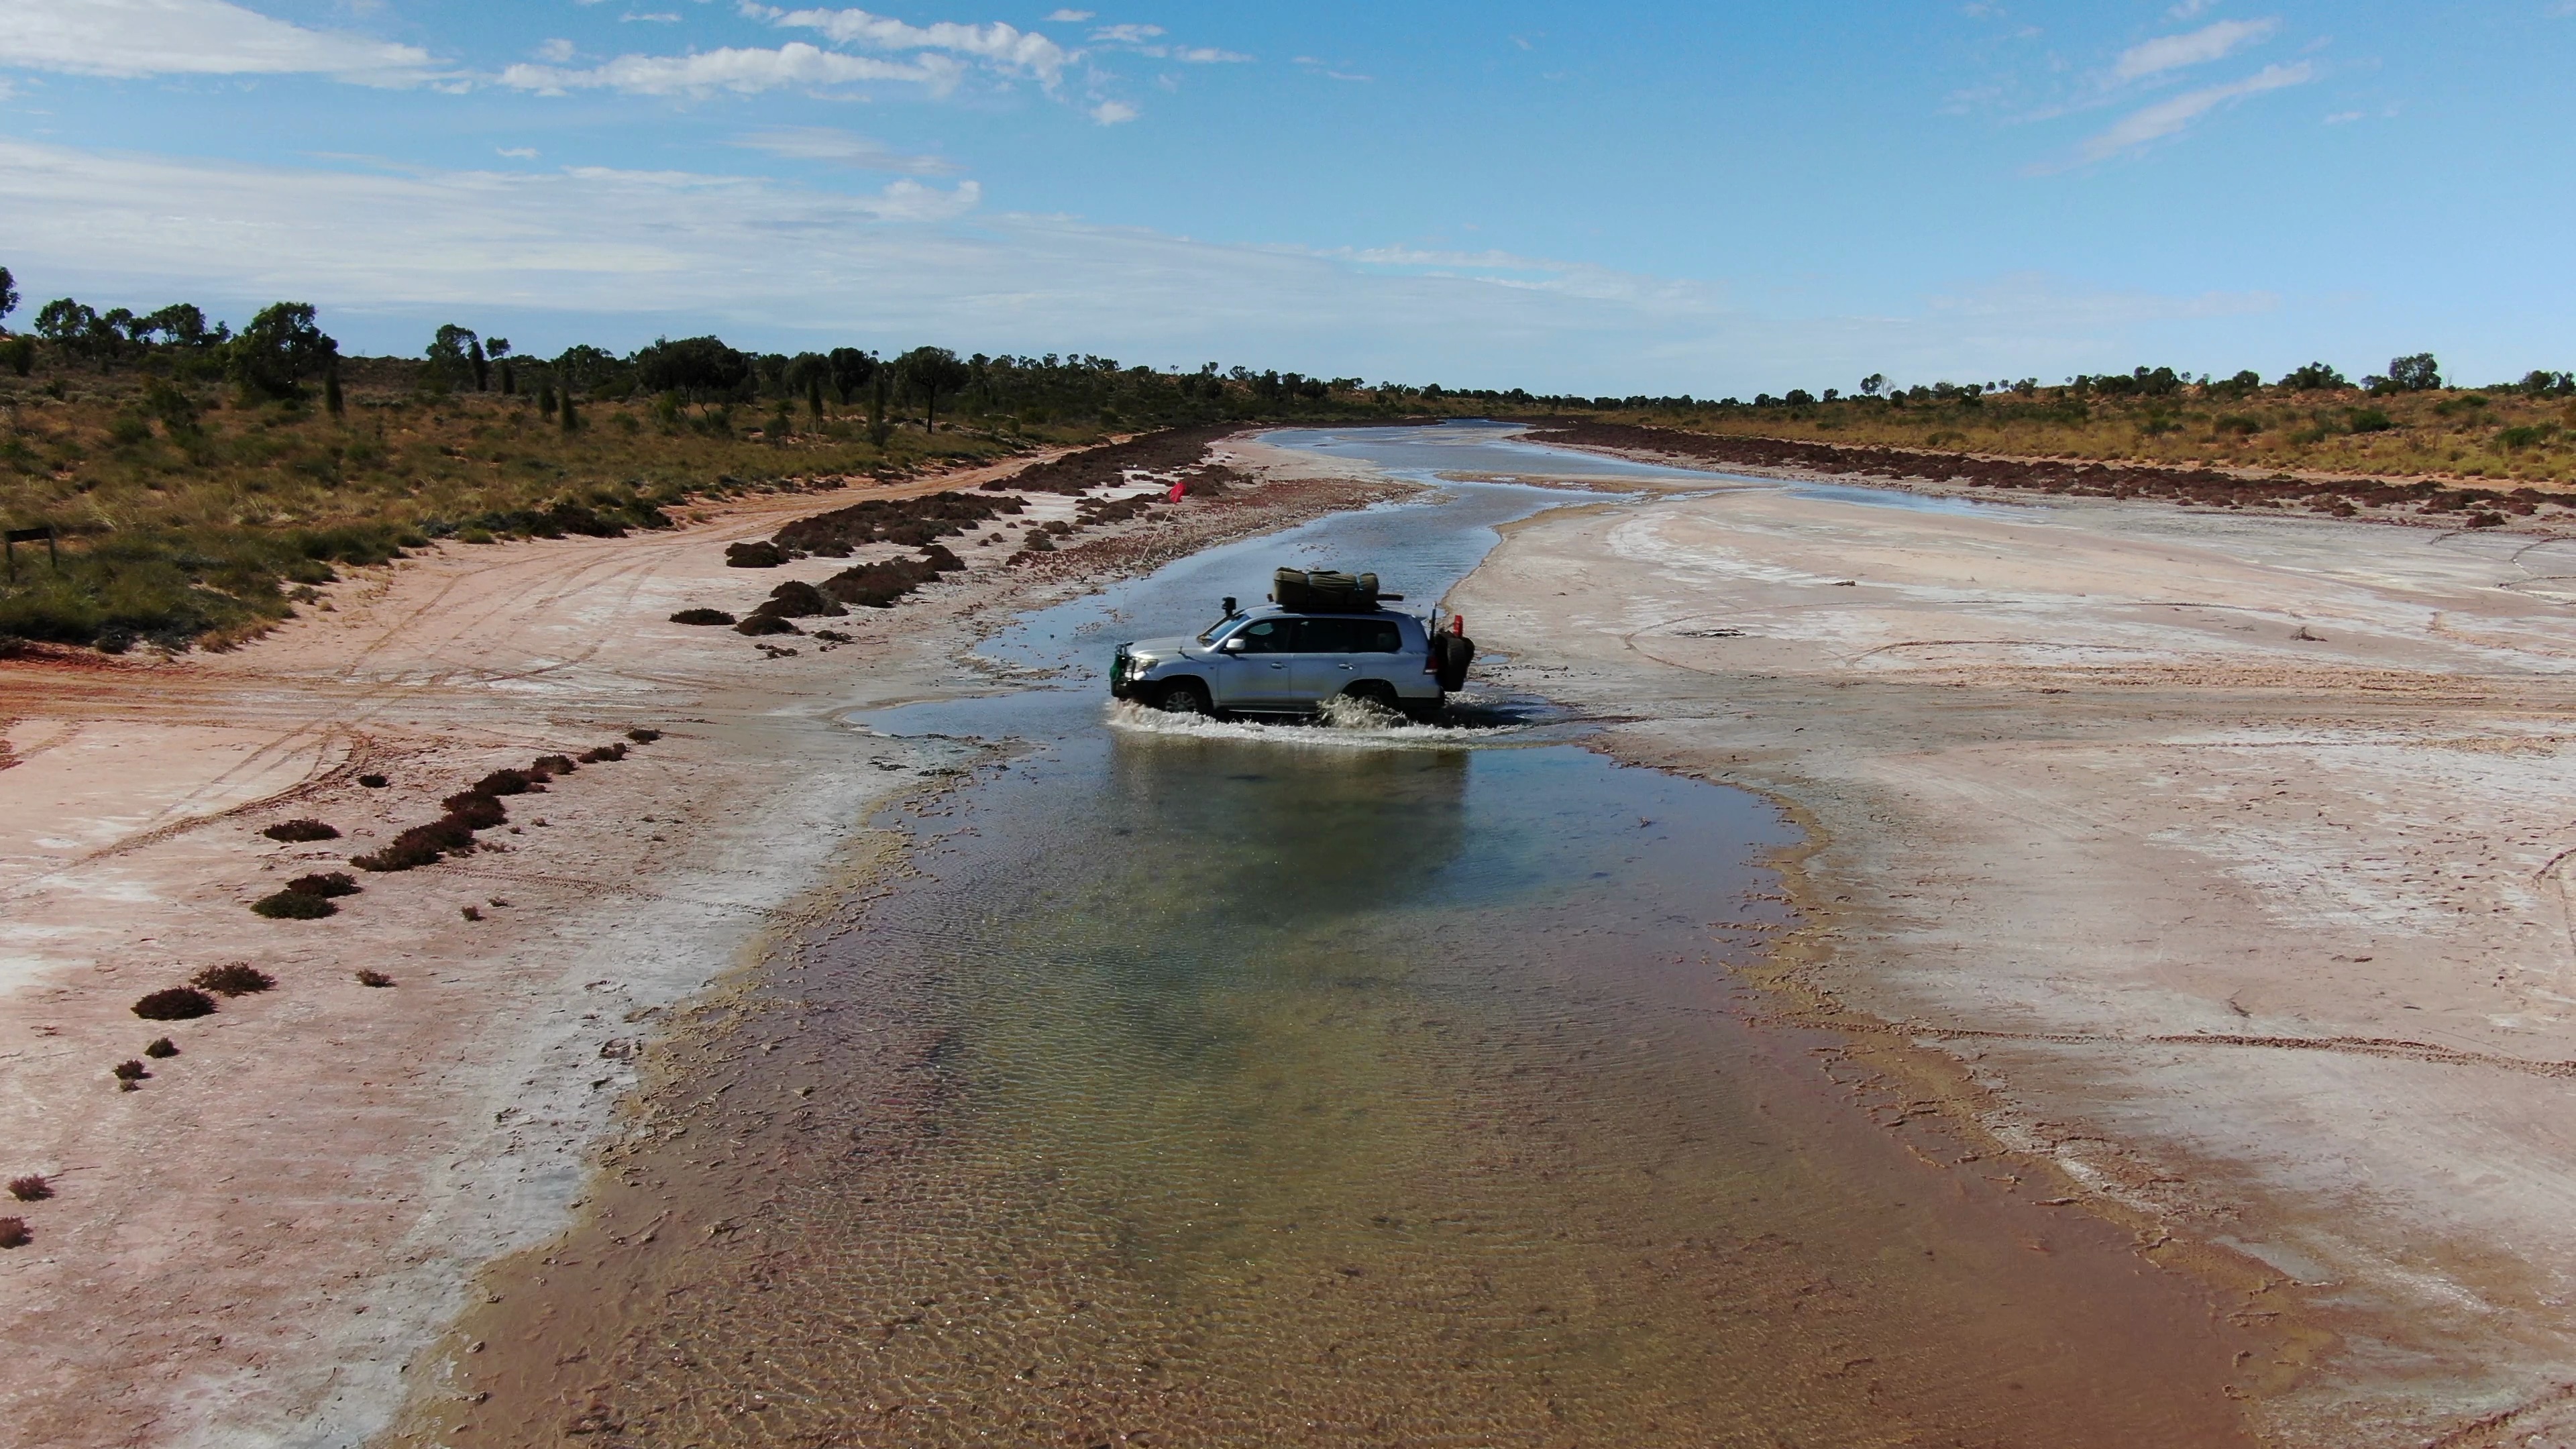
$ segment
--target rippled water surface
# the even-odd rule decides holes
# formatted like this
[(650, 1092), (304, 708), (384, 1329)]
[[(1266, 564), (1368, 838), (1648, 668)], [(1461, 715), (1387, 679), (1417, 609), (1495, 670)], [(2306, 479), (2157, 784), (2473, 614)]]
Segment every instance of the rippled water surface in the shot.
[(1934, 1132), (1890, 1133), (1857, 1106), (1829, 1036), (1757, 1025), (1764, 1008), (1730, 973), (1794, 921), (1768, 857), (1795, 834), (1757, 797), (1612, 763), (1534, 700), (1484, 699), (1462, 727), (1204, 725), (1107, 707), (1095, 670), (1117, 639), (1194, 628), (1285, 560), (1369, 567), (1428, 602), (1485, 552), (1495, 525), (1564, 496), (1476, 485), (1431, 504), (1332, 518), (1031, 617), (987, 647), (998, 662), (1055, 675), (998, 699), (897, 710), (861, 722), (874, 732), (1007, 741), (964, 782), (882, 822), (907, 839), (909, 869), (769, 973), (654, 1093), (649, 1129), (611, 1156), (589, 1221), (542, 1264), (522, 1265), (485, 1323), (495, 1352), (463, 1360), (491, 1402), (457, 1413), (490, 1443), (581, 1433), (650, 1444), (1679, 1445), (2230, 1443), (2228, 1351), (2207, 1300), (2086, 1217), (2024, 1202)]

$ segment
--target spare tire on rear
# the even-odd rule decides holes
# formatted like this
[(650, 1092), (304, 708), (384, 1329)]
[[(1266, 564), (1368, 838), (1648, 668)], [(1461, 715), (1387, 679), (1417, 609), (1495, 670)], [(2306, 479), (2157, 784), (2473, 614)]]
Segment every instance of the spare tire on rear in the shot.
[(1471, 639), (1457, 633), (1441, 632), (1433, 635), (1431, 648), (1439, 686), (1445, 692), (1453, 692), (1462, 688), (1476, 649)]

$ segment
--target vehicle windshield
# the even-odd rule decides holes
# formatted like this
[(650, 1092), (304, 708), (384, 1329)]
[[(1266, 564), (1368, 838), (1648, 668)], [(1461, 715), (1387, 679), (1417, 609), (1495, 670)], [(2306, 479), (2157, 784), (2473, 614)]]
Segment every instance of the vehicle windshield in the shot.
[(1223, 617), (1196, 636), (1195, 642), (1205, 645), (1215, 642), (1229, 627), (1241, 621), (1245, 617), (1240, 614), (1234, 614)]

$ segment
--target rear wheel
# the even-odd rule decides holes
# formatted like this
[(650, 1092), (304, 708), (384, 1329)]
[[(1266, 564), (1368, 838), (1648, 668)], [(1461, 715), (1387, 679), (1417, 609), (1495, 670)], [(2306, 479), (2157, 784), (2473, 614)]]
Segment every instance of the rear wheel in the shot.
[(1383, 681), (1373, 680), (1363, 680), (1354, 683), (1345, 689), (1344, 693), (1346, 697), (1363, 701), (1391, 713), (1397, 712), (1401, 706), (1392, 686)]
[(1162, 687), (1155, 699), (1155, 706), (1163, 712), (1178, 714), (1208, 715), (1212, 713), (1212, 706), (1205, 686), (1196, 679), (1181, 679), (1172, 681)]

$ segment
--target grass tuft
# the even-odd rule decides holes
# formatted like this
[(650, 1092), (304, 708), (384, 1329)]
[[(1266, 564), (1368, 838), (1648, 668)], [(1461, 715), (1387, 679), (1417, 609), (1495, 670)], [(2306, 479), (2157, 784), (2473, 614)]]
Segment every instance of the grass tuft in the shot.
[(635, 743), (648, 744), (656, 741), (662, 737), (661, 731), (648, 728), (637, 728), (626, 731), (626, 737)]
[(132, 1008), (133, 1014), (142, 1019), (161, 1021), (189, 1020), (211, 1014), (217, 1009), (214, 1000), (206, 992), (190, 987), (175, 987), (153, 992), (139, 999)]
[(180, 1054), (180, 1049), (171, 1038), (165, 1036), (156, 1039), (144, 1049), (144, 1056), (156, 1059), (166, 1059)]
[(23, 1217), (0, 1217), (0, 1249), (12, 1249), (24, 1246), (32, 1241), (32, 1236)]
[(10, 1179), (7, 1189), (16, 1200), (29, 1202), (38, 1201), (53, 1197), (56, 1193), (43, 1175), (29, 1174)]
[(336, 828), (318, 820), (298, 819), (271, 825), (261, 832), (265, 837), (282, 842), (309, 842), (336, 839), (341, 835)]
[(137, 1081), (148, 1078), (151, 1074), (140, 1059), (129, 1059), (116, 1065), (112, 1070), (113, 1076), (122, 1081)]
[(355, 979), (363, 986), (371, 988), (390, 988), (396, 984), (393, 978), (386, 974), (371, 968), (363, 968), (355, 971)]
[(736, 623), (736, 616), (727, 612), (712, 608), (696, 607), (678, 611), (670, 616), (670, 621), (684, 625), (705, 626), (728, 626)]

